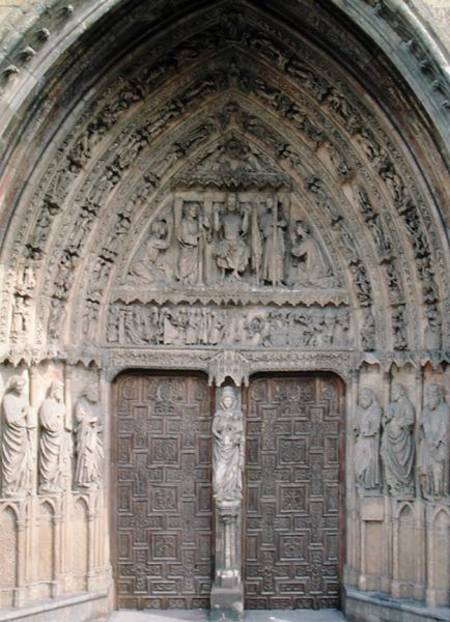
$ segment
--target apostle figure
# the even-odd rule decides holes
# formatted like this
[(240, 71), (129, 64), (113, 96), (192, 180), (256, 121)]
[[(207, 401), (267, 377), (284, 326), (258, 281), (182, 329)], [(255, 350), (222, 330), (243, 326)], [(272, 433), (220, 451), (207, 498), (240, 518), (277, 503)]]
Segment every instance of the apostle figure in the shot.
[(262, 261), (262, 280), (275, 286), (279, 285), (284, 282), (285, 276), (284, 262), (285, 260), (285, 229), (288, 223), (279, 212), (279, 207), (277, 200), (267, 199), (268, 209), (265, 215), (261, 218), (262, 231), (264, 242), (264, 247)]
[(232, 280), (239, 280), (242, 274), (246, 269), (248, 265), (250, 257), (250, 251), (246, 238), (249, 228), (249, 216), (250, 212), (248, 207), (244, 211), (242, 215), (239, 209), (239, 204), (236, 195), (231, 193), (227, 198), (226, 213), (221, 217), (217, 209), (214, 215), (214, 230), (219, 236), (215, 251), (217, 266), (222, 271), (223, 279), (229, 273)]
[(297, 283), (314, 285), (319, 281), (330, 276), (330, 268), (322, 251), (319, 244), (311, 234), (308, 228), (300, 221), (296, 221), (292, 238), (291, 255), (298, 261), (297, 272), (295, 279)]
[(155, 283), (163, 281), (168, 277), (167, 268), (163, 261), (164, 254), (169, 249), (171, 242), (167, 221), (161, 219), (153, 222), (150, 227), (150, 231), (146, 241), (145, 250), (143, 256), (133, 263), (129, 271), (130, 275), (147, 283)]
[(442, 389), (439, 385), (431, 384), (425, 389), (425, 401), (420, 422), (420, 440), (418, 465), (421, 488), (424, 498), (442, 497), (448, 494), (449, 445), (449, 422), (450, 410), (445, 400)]
[(368, 388), (363, 388), (360, 393), (359, 404), (356, 410), (356, 420), (354, 426), (354, 432), (356, 437), (355, 448), (354, 461), (356, 481), (359, 487), (366, 490), (371, 490), (378, 489), (380, 484), (380, 470), (379, 461), (380, 439), (380, 431), (382, 410), (373, 391)]
[(205, 232), (209, 227), (207, 221), (201, 216), (200, 203), (191, 201), (185, 203), (186, 208), (179, 224), (177, 235), (179, 246), (177, 273), (178, 280), (189, 285), (195, 285), (202, 284), (203, 280), (203, 257), (205, 242)]
[(92, 384), (85, 391), (79, 399), (75, 407), (76, 435), (76, 452), (77, 456), (75, 476), (75, 480), (78, 486), (87, 488), (96, 487), (99, 483), (101, 475), (101, 464), (103, 457), (103, 450), (99, 436), (98, 425), (98, 418), (96, 412), (96, 407), (98, 399), (98, 394), (96, 385)]
[(33, 477), (33, 448), (32, 429), (36, 427), (32, 419), (26, 388), (26, 380), (22, 377), (17, 375), (10, 378), (2, 404), (3, 415), (2, 422), (1, 467), (3, 497), (23, 496), (31, 492)]
[(54, 380), (49, 388), (47, 397), (43, 402), (39, 410), (39, 425), (40, 429), (39, 452), (39, 463), (40, 491), (45, 492), (58, 492), (65, 489), (71, 475), (71, 460), (72, 446), (71, 431), (66, 426), (66, 409), (64, 403), (63, 383)]
[(414, 434), (415, 412), (414, 406), (408, 397), (402, 384), (395, 384), (392, 390), (392, 401), (388, 406), (383, 418), (383, 433), (381, 450), (384, 466), (385, 480), (391, 493), (396, 494), (414, 494), (413, 470), (414, 466), (415, 450)]
[(226, 501), (239, 501), (242, 491), (242, 482), (244, 459), (244, 435), (242, 413), (238, 407), (235, 392), (231, 386), (226, 386), (222, 391), (220, 405), (214, 416), (212, 427), (213, 441), (213, 491), (217, 502)]

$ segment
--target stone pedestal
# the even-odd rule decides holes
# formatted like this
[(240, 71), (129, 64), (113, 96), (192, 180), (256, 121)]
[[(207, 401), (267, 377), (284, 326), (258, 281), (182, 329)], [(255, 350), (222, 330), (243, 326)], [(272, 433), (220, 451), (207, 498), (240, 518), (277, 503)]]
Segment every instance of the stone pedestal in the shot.
[(243, 620), (244, 596), (241, 571), (241, 553), (240, 549), (241, 533), (241, 518), (240, 499), (231, 501), (216, 500), (216, 542), (215, 579), (211, 594), (211, 620)]

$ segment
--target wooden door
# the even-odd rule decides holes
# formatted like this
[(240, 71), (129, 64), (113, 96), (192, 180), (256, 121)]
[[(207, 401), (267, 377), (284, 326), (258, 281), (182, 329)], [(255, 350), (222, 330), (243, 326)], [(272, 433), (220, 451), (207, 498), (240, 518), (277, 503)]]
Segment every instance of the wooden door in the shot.
[(114, 476), (116, 493), (113, 511), (113, 527), (117, 604), (119, 608), (193, 608), (209, 606), (213, 555), (211, 537), (211, 450), (210, 446), (211, 404), (210, 391), (203, 376), (166, 375), (127, 375), (118, 379), (115, 389), (115, 429), (113, 433), (113, 458), (115, 466)]
[(246, 484), (244, 556), (246, 607), (265, 609), (294, 608), (325, 608), (338, 606), (343, 544), (343, 523), (341, 510), (343, 502), (343, 394), (341, 382), (331, 375), (263, 377), (253, 380), (247, 393), (246, 420)]

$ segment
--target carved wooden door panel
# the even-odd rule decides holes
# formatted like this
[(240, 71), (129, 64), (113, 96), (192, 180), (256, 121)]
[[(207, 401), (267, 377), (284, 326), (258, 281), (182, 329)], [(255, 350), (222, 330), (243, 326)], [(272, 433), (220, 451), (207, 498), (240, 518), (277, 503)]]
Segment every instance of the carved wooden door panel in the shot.
[(116, 392), (116, 417), (115, 452), (117, 477), (116, 524), (117, 543), (116, 558), (116, 582), (119, 608), (193, 608), (209, 606), (213, 554), (211, 548), (211, 464), (210, 441), (211, 405), (209, 388), (204, 378), (175, 375), (130, 375), (119, 380)]
[(245, 512), (244, 565), (246, 600), (246, 608), (325, 608), (339, 606), (339, 582), (343, 541), (341, 511), (343, 486), (340, 459), (343, 444), (342, 399), (341, 383), (332, 376), (283, 376), (257, 379), (251, 383), (247, 396), (246, 449), (246, 507)]

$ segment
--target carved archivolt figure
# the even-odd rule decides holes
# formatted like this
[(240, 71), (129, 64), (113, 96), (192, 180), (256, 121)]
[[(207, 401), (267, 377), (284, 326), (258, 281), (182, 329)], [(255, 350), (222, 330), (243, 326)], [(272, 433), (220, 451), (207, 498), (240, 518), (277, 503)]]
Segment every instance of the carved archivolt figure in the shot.
[(98, 425), (98, 418), (96, 412), (96, 405), (98, 401), (98, 394), (96, 386), (92, 383), (79, 399), (75, 407), (76, 435), (76, 450), (77, 458), (76, 463), (75, 480), (78, 486), (83, 487), (94, 487), (99, 484), (101, 476), (101, 467), (103, 456), (103, 450), (99, 436)]
[(242, 491), (242, 479), (244, 460), (244, 436), (242, 412), (238, 408), (235, 392), (232, 387), (225, 387), (222, 391), (220, 406), (214, 416), (212, 430), (214, 442), (213, 449), (213, 492), (217, 501), (239, 501)]
[(227, 198), (227, 212), (221, 217), (217, 210), (214, 215), (214, 229), (216, 233), (222, 234), (216, 245), (215, 253), (217, 264), (224, 277), (229, 271), (232, 279), (240, 279), (240, 275), (245, 271), (248, 265), (250, 257), (250, 250), (246, 240), (246, 236), (249, 228), (249, 211), (247, 208), (242, 214), (239, 209), (239, 205), (235, 194), (229, 194)]
[(301, 221), (296, 221), (294, 229), (291, 249), (291, 253), (299, 262), (296, 278), (296, 282), (307, 284), (314, 284), (321, 280), (330, 276), (330, 268), (323, 253), (318, 243), (311, 234), (307, 228)]
[(359, 398), (359, 404), (356, 410), (356, 418), (354, 426), (354, 432), (356, 437), (354, 459), (355, 474), (357, 485), (364, 489), (369, 490), (379, 488), (380, 482), (380, 469), (379, 462), (380, 440), (380, 431), (382, 410), (373, 391), (367, 388), (362, 388)]
[(39, 411), (40, 438), (39, 445), (39, 465), (40, 489), (44, 492), (56, 492), (64, 490), (70, 481), (71, 471), (71, 459), (72, 447), (71, 430), (66, 428), (66, 409), (64, 404), (63, 383), (54, 380), (49, 389), (47, 398), (43, 402)]
[(167, 222), (164, 220), (156, 220), (151, 225), (143, 256), (133, 263), (129, 271), (130, 275), (147, 283), (154, 283), (162, 281), (168, 277), (167, 271), (167, 267), (163, 262), (164, 253), (169, 249), (171, 242), (171, 238)]
[(449, 422), (450, 410), (445, 400), (442, 388), (438, 385), (432, 384), (425, 389), (425, 401), (420, 422), (420, 440), (418, 464), (422, 493), (425, 498), (440, 497), (448, 494), (449, 444)]
[(415, 415), (415, 409), (407, 395), (405, 389), (401, 384), (393, 385), (392, 394), (392, 401), (387, 408), (383, 418), (383, 432), (381, 453), (384, 465), (385, 480), (391, 493), (413, 494), (414, 490), (413, 474), (415, 453), (414, 431)]
[(33, 448), (32, 429), (36, 427), (32, 419), (32, 414), (27, 395), (25, 379), (20, 376), (13, 376), (9, 381), (2, 404), (3, 415), (2, 426), (2, 444), (1, 459), (2, 491), (4, 496), (23, 496), (31, 492), (33, 476)]

